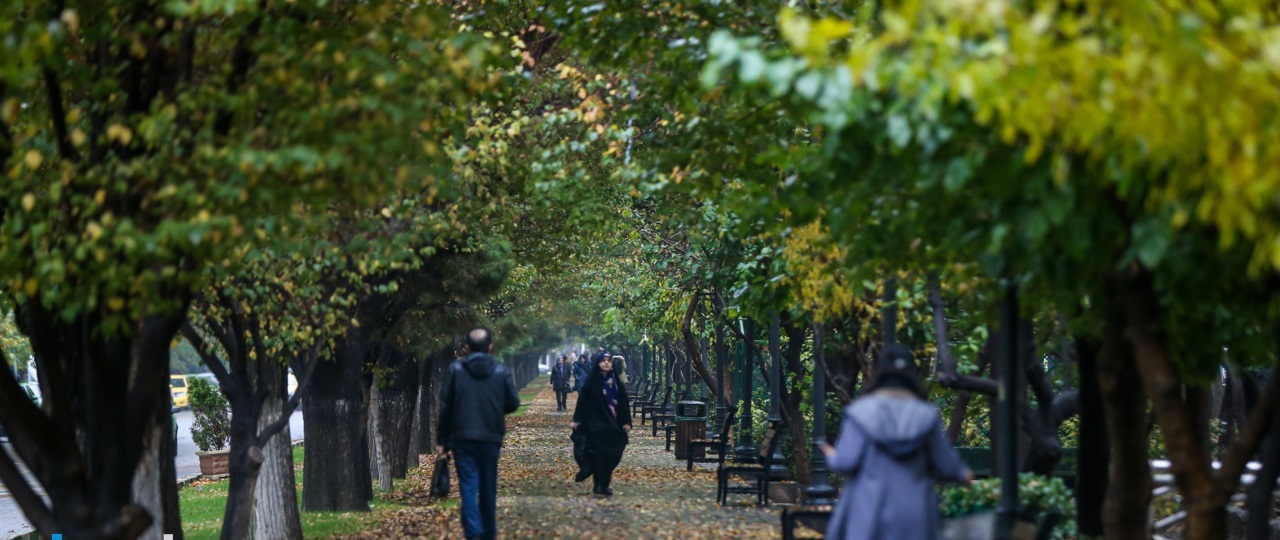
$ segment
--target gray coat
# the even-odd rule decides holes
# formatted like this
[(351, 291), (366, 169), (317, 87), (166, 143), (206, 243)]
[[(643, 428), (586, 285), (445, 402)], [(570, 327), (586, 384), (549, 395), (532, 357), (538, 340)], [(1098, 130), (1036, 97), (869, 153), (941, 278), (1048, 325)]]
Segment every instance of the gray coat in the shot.
[(858, 399), (846, 407), (835, 454), (828, 465), (846, 478), (826, 532), (826, 539), (875, 540), (928, 540), (937, 538), (939, 517), (935, 481), (963, 482), (967, 468), (943, 432), (939, 414), (934, 406), (910, 395), (876, 392)]

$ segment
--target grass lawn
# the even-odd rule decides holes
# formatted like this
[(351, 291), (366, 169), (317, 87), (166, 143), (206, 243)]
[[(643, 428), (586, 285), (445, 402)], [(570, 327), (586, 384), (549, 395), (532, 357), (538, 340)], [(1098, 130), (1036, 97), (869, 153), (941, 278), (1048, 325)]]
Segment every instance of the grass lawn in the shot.
[[(182, 523), (186, 538), (194, 540), (215, 539), (219, 536), (226, 503), (229, 480), (224, 479), (216, 482), (197, 482), (179, 489), (179, 498)], [(304, 538), (327, 538), (337, 535), (351, 534), (372, 528), (381, 521), (385, 512), (408, 508), (408, 506), (382, 497), (395, 494), (406, 480), (395, 480), (395, 489), (386, 495), (375, 490), (375, 499), (370, 502), (371, 512), (302, 512), (301, 519)], [(528, 410), (528, 406), (548, 382), (548, 377), (544, 376), (536, 379), (519, 392), (522, 405), (515, 414), (523, 414)], [(295, 481), (301, 498), (304, 455), (303, 446), (293, 448), (295, 468)], [(447, 509), (457, 506), (458, 501), (455, 496), (432, 505)]]
[[(229, 480), (224, 479), (216, 482), (201, 482), (181, 488), (179, 492), (181, 515), (185, 537), (192, 540), (215, 539), (219, 536), (226, 503)], [(334, 535), (355, 533), (368, 528), (378, 520), (377, 513), (383, 510), (401, 508), (398, 504), (379, 498), (375, 489), (375, 500), (370, 502), (371, 512), (302, 512), (301, 517), (303, 533), (306, 538), (328, 538)], [(301, 497), (302, 481), (302, 468), (304, 452), (302, 447), (294, 447), (295, 479)]]
[(549, 386), (549, 376), (539, 376), (527, 385), (524, 389), (519, 392), (519, 396), (521, 405), (514, 414), (519, 415), (525, 414), (529, 410), (529, 405), (538, 394), (542, 390), (544, 386)]

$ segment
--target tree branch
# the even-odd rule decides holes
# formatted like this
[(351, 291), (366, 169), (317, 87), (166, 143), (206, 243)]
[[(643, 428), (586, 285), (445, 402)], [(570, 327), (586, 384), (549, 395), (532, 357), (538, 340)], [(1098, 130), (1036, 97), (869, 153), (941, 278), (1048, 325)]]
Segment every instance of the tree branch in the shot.
[[(946, 388), (975, 391), (990, 395), (996, 395), (998, 391), (998, 384), (992, 379), (967, 375), (958, 372), (958, 365), (950, 350), (949, 341), (949, 332), (945, 317), (945, 308), (940, 292), (940, 286), (936, 273), (930, 272), (927, 277), (927, 286), (929, 294), (929, 301), (932, 308), (939, 370), (936, 376), (938, 383)], [(986, 354), (985, 348), (980, 354)]]
[(701, 295), (695, 292), (690, 299), (682, 324), (681, 330), (688, 353), (688, 360), (697, 374), (718, 399), (723, 397), (722, 390), (718, 388), (709, 373), (696, 338), (693, 334), (691, 326), (692, 320), (697, 310), (698, 301)]
[(66, 115), (63, 103), (62, 91), (57, 73), (47, 66), (42, 69), (49, 107), (49, 112), (52, 122), (59, 151), (63, 158), (74, 162), (80, 160), (80, 154), (71, 143), (66, 122)]
[[(1266, 434), (1272, 417), (1275, 413), (1277, 395), (1280, 391), (1280, 373), (1273, 373), (1268, 382), (1266, 388), (1251, 412), (1245, 425), (1241, 427), (1239, 435), (1231, 445), (1222, 459), (1222, 466), (1215, 476), (1220, 485), (1219, 489), (1226, 493), (1234, 491), (1250, 457), (1256, 452)], [(1277, 338), (1280, 339), (1280, 328), (1276, 328)]]
[(220, 385), (227, 386), (234, 385), (235, 383), (226, 368), (222, 365), (220, 360), (210, 351), (207, 343), (188, 319), (188, 321), (184, 322), (179, 332), (189, 341), (218, 381)]
[(0, 448), (0, 479), (8, 489), (25, 516), (38, 531), (52, 531), (58, 529), (50, 508), (44, 502), (43, 498), (28, 484), (8, 451)]

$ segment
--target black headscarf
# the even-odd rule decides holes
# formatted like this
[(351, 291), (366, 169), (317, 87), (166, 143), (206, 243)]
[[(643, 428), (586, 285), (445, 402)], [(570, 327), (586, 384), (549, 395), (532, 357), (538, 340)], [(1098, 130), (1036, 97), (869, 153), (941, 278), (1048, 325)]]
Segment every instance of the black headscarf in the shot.
[(601, 397), (606, 410), (616, 417), (619, 396), (626, 394), (622, 382), (618, 379), (616, 370), (611, 370), (606, 374), (600, 367), (600, 362), (607, 356), (612, 357), (608, 352), (602, 352), (596, 357), (591, 371), (580, 394), (580, 399), (591, 396), (591, 400), (596, 396)]
[(868, 392), (883, 388), (898, 388), (907, 390), (924, 400), (926, 396), (923, 384), (917, 372), (913, 356), (909, 349), (899, 344), (889, 344), (882, 349), (874, 369), (874, 378)]

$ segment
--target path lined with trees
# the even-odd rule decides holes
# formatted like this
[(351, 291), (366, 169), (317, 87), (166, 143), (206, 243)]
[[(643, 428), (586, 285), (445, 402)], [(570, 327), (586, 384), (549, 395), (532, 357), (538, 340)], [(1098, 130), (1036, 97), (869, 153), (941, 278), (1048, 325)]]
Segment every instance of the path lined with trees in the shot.
[[(456, 356), (461, 331), (488, 325), (523, 383), (537, 359), (569, 342), (600, 343), (629, 356), (651, 382), (740, 407), (745, 445), (770, 421), (786, 427), (777, 460), (798, 481), (822, 485), (823, 464), (811, 447), (837, 410), (863, 388), (875, 353), (893, 342), (911, 348), (957, 443), (999, 451), (1002, 474), (1053, 472), (1075, 448), (1079, 532), (1122, 539), (1150, 537), (1151, 456), (1166, 456), (1185, 509), (1187, 538), (1215, 540), (1226, 535), (1226, 509), (1249, 458), (1264, 464), (1248, 504), (1255, 538), (1267, 531), (1280, 464), (1280, 377), (1268, 377), (1280, 356), (1280, 90), (1274, 5), (1253, 0), (1190, 4), (1133, 0), (1111, 7), (1002, 2), (959, 8), (944, 2), (809, 3), (791, 8), (775, 2), (511, 2), (501, 11), (484, 2), (14, 1), (0, 3), (0, 349), (10, 366), (34, 359), (43, 401), (35, 404), (12, 372), (0, 376), (0, 422), (14, 450), (0, 453), (0, 478), (35, 528), (76, 538), (138, 538), (180, 533), (166, 388), (169, 360), (181, 336), (216, 375), (237, 414), (230, 449), (234, 478), (222, 535), (239, 540), (253, 523), (271, 523), (273, 537), (298, 537), (291, 497), (306, 511), (362, 511), (428, 448), (441, 369)], [(305, 489), (292, 492), (279, 423), (296, 406), (307, 418)], [(280, 384), (289, 365), (302, 381), (301, 402), (285, 399)]]
[[(661, 438), (653, 438), (638, 423), (614, 479), (614, 497), (600, 500), (591, 494), (591, 482), (575, 483), (572, 478), (578, 467), (573, 461), (568, 426), (576, 396), (570, 394), (570, 412), (555, 412), (555, 394), (547, 385), (531, 403), (526, 413), (508, 417), (508, 432), (499, 463), (498, 523), (502, 536), (512, 538), (777, 538), (778, 509), (736, 505), (721, 508), (715, 502), (715, 474), (706, 468), (686, 473), (684, 463), (674, 459)], [(348, 538), (352, 540), (366, 540), (417, 537), (437, 538), (462, 536), (457, 506), (444, 510), (434, 503), (430, 506), (391, 511), (377, 528)], [(415, 474), (399, 489), (409, 492), (429, 492), (429, 474)], [(542, 377), (533, 384), (547, 384)]]

